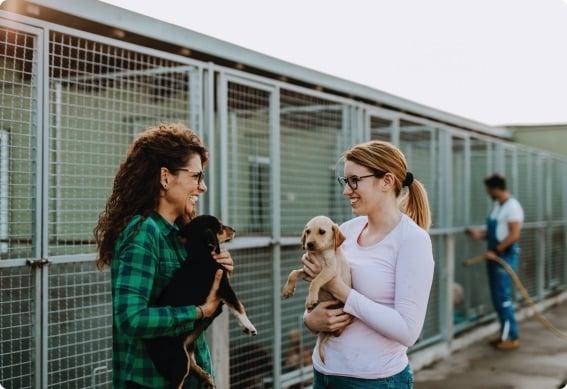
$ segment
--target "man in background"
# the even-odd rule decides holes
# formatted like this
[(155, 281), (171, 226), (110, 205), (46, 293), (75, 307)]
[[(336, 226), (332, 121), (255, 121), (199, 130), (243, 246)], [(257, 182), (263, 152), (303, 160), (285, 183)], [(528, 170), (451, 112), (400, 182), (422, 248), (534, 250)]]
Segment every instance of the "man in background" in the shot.
[[(494, 201), (494, 205), (486, 223), (486, 230), (474, 229), (467, 229), (466, 233), (474, 240), (487, 240), (487, 250), (485, 255), (488, 259), (498, 257), (503, 258), (517, 273), (519, 258), (519, 247), (518, 243), (524, 217), (524, 212), (519, 202), (507, 191), (505, 177), (495, 174), (483, 180), (488, 194)], [(492, 302), (500, 320), (500, 337), (490, 343), (500, 350), (514, 350), (520, 346), (517, 322), (514, 315), (514, 291), (511, 278), (500, 264), (489, 260), (487, 266)]]

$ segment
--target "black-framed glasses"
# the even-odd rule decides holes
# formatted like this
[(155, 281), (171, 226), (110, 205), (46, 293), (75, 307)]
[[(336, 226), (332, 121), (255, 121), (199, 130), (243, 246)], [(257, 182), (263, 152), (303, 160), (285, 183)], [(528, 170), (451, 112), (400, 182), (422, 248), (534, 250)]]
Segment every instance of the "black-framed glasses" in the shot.
[(191, 171), (190, 169), (184, 168), (177, 168), (175, 169), (171, 169), (171, 171), (180, 171), (180, 170), (192, 173), (191, 177), (196, 178), (197, 180), (198, 185), (199, 185), (203, 182), (204, 176), (204, 171)]
[(357, 189), (358, 188), (358, 184), (362, 179), (370, 177), (376, 177), (380, 178), (384, 176), (386, 173), (382, 172), (377, 172), (375, 173), (363, 176), (358, 176), (354, 175), (347, 177), (341, 176), (337, 178), (338, 181), (341, 186), (348, 185), (353, 191)]

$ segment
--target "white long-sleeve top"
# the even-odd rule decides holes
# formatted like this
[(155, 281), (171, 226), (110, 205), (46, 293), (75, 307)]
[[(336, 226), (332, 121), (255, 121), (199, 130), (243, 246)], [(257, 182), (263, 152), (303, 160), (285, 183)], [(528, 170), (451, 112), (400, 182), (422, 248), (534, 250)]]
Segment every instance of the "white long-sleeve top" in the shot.
[(408, 365), (407, 348), (416, 342), (423, 326), (433, 277), (434, 265), (431, 242), (429, 234), (404, 213), (399, 224), (379, 242), (370, 246), (360, 246), (357, 241), (360, 234), (367, 223), (367, 217), (358, 217), (345, 223), (340, 227), (346, 239), (341, 247), (351, 267), (353, 288), (346, 301), (344, 311), (354, 316), (354, 320), (339, 337), (331, 337), (325, 346), (325, 365), (321, 362), (318, 351), (318, 345), (314, 348), (313, 357), (314, 368), (324, 374), (348, 376), (369, 379), (388, 377), (400, 372)]

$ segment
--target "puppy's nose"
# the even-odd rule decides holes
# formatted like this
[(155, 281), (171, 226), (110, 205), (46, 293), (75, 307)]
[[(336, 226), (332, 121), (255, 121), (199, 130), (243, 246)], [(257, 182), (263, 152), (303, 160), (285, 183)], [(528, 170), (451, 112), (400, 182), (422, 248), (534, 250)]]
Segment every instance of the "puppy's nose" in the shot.
[(313, 251), (315, 247), (315, 244), (312, 242), (308, 242), (306, 246), (307, 246), (308, 250)]

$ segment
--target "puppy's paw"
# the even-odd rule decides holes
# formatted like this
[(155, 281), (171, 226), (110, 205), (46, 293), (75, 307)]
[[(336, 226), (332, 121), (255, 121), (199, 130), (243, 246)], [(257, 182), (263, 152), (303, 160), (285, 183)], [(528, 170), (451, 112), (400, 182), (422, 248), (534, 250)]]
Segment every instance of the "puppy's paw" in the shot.
[(316, 295), (309, 294), (306, 301), (305, 307), (309, 310), (313, 309), (317, 304), (318, 302), (318, 296)]
[(289, 297), (293, 296), (295, 289), (290, 283), (286, 283), (286, 284), (283, 289), (282, 293), (282, 297), (285, 299), (289, 298)]
[(209, 375), (207, 374), (204, 378), (203, 386), (207, 389), (215, 389), (216, 387), (214, 383), (213, 378)]
[(243, 332), (248, 335), (253, 336), (257, 335), (257, 331), (255, 327), (250, 323), (250, 324), (244, 327), (243, 328)]

